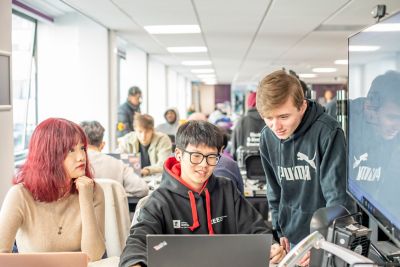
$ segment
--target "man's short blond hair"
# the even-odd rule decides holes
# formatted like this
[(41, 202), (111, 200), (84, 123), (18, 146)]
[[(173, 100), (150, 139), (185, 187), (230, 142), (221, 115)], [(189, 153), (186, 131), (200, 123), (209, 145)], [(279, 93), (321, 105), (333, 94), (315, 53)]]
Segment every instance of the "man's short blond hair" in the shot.
[(147, 130), (154, 130), (154, 120), (152, 116), (147, 114), (145, 114), (135, 113), (134, 118), (134, 128), (139, 127), (140, 127)]
[(294, 106), (300, 109), (304, 101), (304, 94), (301, 85), (299, 81), (296, 77), (292, 75), (287, 73), (283, 70), (279, 70), (271, 73), (264, 77), (259, 84), (257, 89), (256, 106), (257, 110), (263, 118), (267, 117), (270, 112), (275, 109), (279, 107), (283, 104), (290, 98), (292, 99)]

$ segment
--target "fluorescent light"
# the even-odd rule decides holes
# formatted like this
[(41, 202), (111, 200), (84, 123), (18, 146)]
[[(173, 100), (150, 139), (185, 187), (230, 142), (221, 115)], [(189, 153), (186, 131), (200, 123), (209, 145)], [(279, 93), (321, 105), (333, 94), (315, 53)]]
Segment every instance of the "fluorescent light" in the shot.
[(312, 71), (318, 73), (329, 73), (336, 72), (337, 70), (336, 68), (332, 68), (328, 67), (329, 68), (322, 67), (324, 68), (313, 68)]
[(153, 34), (181, 34), (196, 33), (200, 33), (201, 31), (199, 25), (153, 25), (149, 26), (144, 26), (144, 28), (148, 33)]
[(204, 66), (213, 64), (210, 62), (212, 61), (206, 60), (200, 60), (196, 61), (182, 61), (181, 63), (182, 65), (191, 66)]
[(297, 75), (301, 78), (313, 78), (317, 77), (317, 75), (312, 73), (301, 73), (303, 74), (299, 74)]
[(338, 59), (340, 60), (336, 60), (335, 59), (334, 64), (341, 65), (347, 65), (348, 64), (348, 60), (346, 59)]
[(372, 26), (367, 29), (364, 30), (364, 32), (387, 32), (400, 31), (400, 23), (380, 23), (382, 24), (377, 24)]
[(196, 76), (202, 79), (207, 79), (214, 78), (214, 79), (216, 78), (215, 74), (200, 74)]
[(361, 46), (354, 45), (350, 45), (349, 47), (349, 51), (352, 52), (364, 52), (375, 51), (381, 48), (379, 47), (381, 46), (365, 46), (359, 45)]
[(167, 50), (171, 53), (194, 53), (207, 52), (207, 48), (205, 47), (168, 47)]
[(192, 69), (191, 72), (194, 73), (202, 74), (207, 73), (214, 73), (214, 69)]

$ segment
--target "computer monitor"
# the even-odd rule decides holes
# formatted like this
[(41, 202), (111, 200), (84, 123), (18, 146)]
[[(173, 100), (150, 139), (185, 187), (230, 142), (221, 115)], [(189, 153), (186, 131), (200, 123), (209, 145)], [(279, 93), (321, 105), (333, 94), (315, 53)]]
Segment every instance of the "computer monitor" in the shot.
[(348, 38), (349, 55), (348, 70), (348, 136), (347, 191), (371, 217), (376, 220), (381, 229), (391, 238), (396, 245), (400, 247), (400, 203), (399, 199), (400, 163), (400, 31), (400, 13), (398, 12)]

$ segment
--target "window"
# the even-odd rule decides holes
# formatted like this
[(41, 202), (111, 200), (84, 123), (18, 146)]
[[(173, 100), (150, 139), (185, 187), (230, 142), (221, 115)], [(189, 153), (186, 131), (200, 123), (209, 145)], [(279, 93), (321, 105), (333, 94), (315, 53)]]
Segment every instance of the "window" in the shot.
[(36, 21), (24, 15), (17, 13), (13, 13), (12, 18), (12, 75), (13, 97), (14, 144), (14, 155), (16, 164), (25, 158), (30, 137), (37, 123), (37, 110), (36, 87), (36, 33), (37, 25)]

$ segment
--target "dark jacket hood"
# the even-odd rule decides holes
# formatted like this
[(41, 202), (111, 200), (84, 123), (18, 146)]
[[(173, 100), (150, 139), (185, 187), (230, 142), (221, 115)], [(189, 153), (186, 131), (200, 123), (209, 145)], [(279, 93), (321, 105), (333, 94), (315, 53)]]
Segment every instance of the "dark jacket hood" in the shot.
[(192, 231), (201, 226), (198, 219), (198, 213), (196, 205), (196, 199), (200, 198), (203, 193), (206, 199), (207, 225), (209, 234), (213, 236), (214, 232), (213, 227), (211, 221), (211, 206), (210, 193), (214, 187), (215, 183), (214, 179), (210, 179), (214, 177), (213, 175), (204, 183), (202, 188), (198, 191), (195, 190), (189, 185), (181, 178), (181, 168), (180, 164), (175, 157), (171, 157), (166, 160), (164, 166), (165, 172), (163, 172), (162, 181), (159, 188), (164, 188), (187, 199), (190, 203), (193, 224), (188, 228)]
[(307, 107), (302, 119), (302, 120), (298, 127), (295, 131), (292, 137), (295, 139), (299, 136), (303, 135), (313, 124), (325, 111), (323, 107), (319, 104), (313, 101), (306, 100), (307, 102)]
[(247, 114), (249, 117), (255, 120), (262, 120), (262, 119), (256, 108), (250, 108), (249, 110), (248, 108)]

